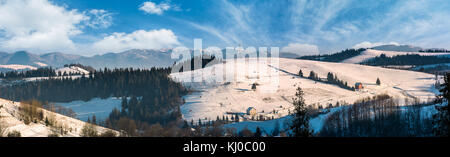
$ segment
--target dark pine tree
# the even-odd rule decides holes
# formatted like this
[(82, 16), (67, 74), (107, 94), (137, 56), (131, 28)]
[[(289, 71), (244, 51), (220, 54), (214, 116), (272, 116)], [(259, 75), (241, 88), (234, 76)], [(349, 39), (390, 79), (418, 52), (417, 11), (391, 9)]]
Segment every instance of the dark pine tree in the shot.
[(312, 132), (309, 127), (309, 117), (307, 113), (307, 110), (304, 98), (303, 97), (304, 93), (300, 87), (298, 87), (294, 98), (293, 99), (293, 104), (295, 108), (294, 111), (294, 118), (293, 122), (290, 127), (291, 128), (293, 133), (291, 136), (298, 137), (310, 137), (312, 136)]
[(378, 85), (382, 84), (381, 83), (380, 79), (378, 78), (377, 77), (376, 84)]
[(260, 128), (258, 127), (257, 126), (256, 131), (254, 134), (254, 137), (262, 137), (262, 132)]
[(444, 84), (441, 85), (441, 89), (440, 90), (441, 94), (438, 97), (438, 103), (444, 104), (444, 106), (436, 106), (437, 111), (439, 112), (432, 116), (435, 121), (433, 123), (435, 126), (433, 130), (434, 134), (437, 136), (445, 137), (449, 137), (449, 124), (450, 126), (449, 119), (449, 110), (448, 103), (450, 99), (450, 73), (447, 73), (444, 78)]
[(299, 75), (301, 77), (303, 77), (303, 73), (301, 69), (300, 68), (298, 76)]

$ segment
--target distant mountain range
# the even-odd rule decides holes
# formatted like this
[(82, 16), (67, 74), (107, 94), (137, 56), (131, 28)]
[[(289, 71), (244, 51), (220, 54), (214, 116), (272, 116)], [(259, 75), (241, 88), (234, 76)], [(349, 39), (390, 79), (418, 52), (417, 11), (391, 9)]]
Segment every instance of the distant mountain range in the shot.
[(96, 55), (91, 57), (87, 57), (78, 55), (67, 54), (56, 52), (38, 55), (24, 51), (19, 51), (14, 53), (10, 53), (0, 52), (0, 65), (26, 65), (35, 67), (50, 66), (57, 67), (61, 67), (65, 64), (78, 63), (91, 66), (97, 69), (106, 67), (110, 68), (119, 67), (117, 68), (128, 67), (140, 68), (163, 67), (167, 67), (171, 65), (176, 61), (170, 58), (171, 50), (155, 50), (137, 49), (133, 49), (124, 52), (118, 53), (109, 53), (101, 55)]
[[(176, 60), (172, 59), (171, 58), (172, 49), (159, 50), (139, 49), (134, 49), (118, 53), (108, 53), (89, 57), (58, 52), (48, 53), (39, 55), (24, 51), (20, 51), (13, 53), (0, 52), (0, 71), (6, 71), (10, 70), (39, 68), (44, 66), (61, 67), (66, 64), (77, 63), (94, 67), (96, 69), (107, 67), (108, 68), (122, 68), (129, 67), (138, 68), (167, 67), (172, 66)], [(422, 50), (422, 48), (408, 45), (383, 45), (379, 46), (373, 47), (369, 49), (384, 51), (414, 52)], [(280, 58), (297, 58), (300, 56), (290, 53), (280, 53)], [(225, 50), (221, 52), (225, 54)]]

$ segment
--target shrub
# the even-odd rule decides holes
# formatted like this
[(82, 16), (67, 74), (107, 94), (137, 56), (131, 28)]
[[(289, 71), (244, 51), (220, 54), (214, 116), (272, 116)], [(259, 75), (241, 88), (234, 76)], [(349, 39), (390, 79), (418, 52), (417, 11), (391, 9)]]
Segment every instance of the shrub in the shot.
[(81, 132), (80, 136), (85, 137), (97, 137), (98, 135), (98, 133), (94, 125), (93, 125), (89, 123), (85, 123), (85, 124), (82, 129)]
[(104, 133), (100, 134), (100, 137), (117, 137), (117, 135), (114, 131), (110, 130), (105, 131)]
[(19, 131), (15, 130), (11, 132), (9, 132), (7, 136), (10, 137), (21, 137), (21, 133)]

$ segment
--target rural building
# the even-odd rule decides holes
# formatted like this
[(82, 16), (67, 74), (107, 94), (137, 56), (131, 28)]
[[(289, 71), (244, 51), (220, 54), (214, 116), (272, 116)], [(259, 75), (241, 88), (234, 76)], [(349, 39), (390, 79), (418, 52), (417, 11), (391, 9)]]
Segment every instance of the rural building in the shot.
[(364, 89), (364, 87), (362, 83), (358, 82), (356, 83), (355, 84), (355, 90), (360, 90)]
[(249, 107), (247, 110), (247, 115), (251, 115), (252, 116), (256, 114), (257, 113), (255, 108), (253, 107)]

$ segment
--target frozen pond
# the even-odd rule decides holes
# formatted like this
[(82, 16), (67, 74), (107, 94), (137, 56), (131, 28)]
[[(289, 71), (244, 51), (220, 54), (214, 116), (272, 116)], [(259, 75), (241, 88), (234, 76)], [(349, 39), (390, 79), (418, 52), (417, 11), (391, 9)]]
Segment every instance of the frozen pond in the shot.
[(97, 122), (101, 121), (106, 119), (114, 108), (120, 109), (121, 107), (121, 98), (110, 97), (112, 98), (110, 98), (105, 99), (95, 98), (91, 100), (86, 102), (84, 101), (74, 101), (67, 103), (55, 103), (56, 105), (60, 105), (64, 107), (72, 109), (77, 115), (76, 118), (85, 121), (87, 121), (88, 117), (92, 117), (94, 115), (96, 116)]

